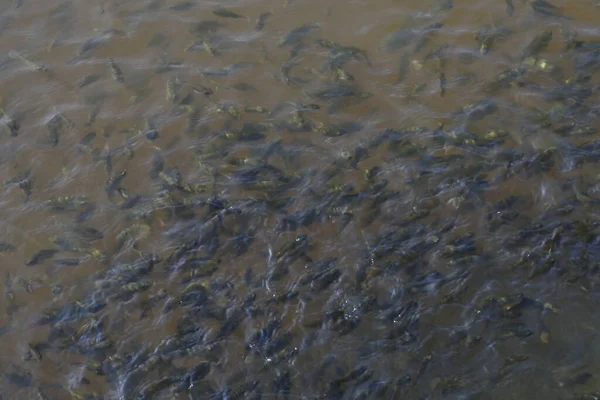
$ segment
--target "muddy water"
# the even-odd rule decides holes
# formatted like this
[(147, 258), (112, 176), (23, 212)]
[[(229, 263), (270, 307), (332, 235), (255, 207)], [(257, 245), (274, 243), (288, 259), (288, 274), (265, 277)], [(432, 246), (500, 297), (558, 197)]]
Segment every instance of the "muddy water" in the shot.
[[(337, 398), (597, 398), (599, 383), (597, 287), (600, 261), (598, 227), (598, 51), (600, 7), (590, 1), (521, 2), (269, 1), (225, 2), (8, 0), (0, 5), (0, 141), (2, 278), (0, 362), (2, 398), (88, 399)], [(549, 32), (548, 43), (531, 50)]]

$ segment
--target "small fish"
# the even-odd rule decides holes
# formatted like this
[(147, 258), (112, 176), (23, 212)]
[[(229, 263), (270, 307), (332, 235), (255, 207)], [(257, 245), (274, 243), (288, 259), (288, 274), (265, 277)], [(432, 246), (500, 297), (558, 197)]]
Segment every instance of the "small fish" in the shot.
[(443, 23), (435, 23), (421, 29), (403, 28), (389, 35), (384, 41), (381, 47), (382, 49), (387, 51), (398, 50), (405, 47), (419, 39), (417, 44), (423, 40), (427, 36), (443, 27)]
[(524, 60), (528, 58), (536, 55), (547, 48), (549, 44), (552, 40), (552, 30), (546, 30), (540, 34), (535, 37), (527, 46), (522, 53), (521, 59)]
[(12, 252), (16, 250), (16, 247), (13, 245), (9, 243), (5, 242), (0, 242), (0, 253), (8, 252)]
[(212, 89), (204, 86), (202, 85), (197, 84), (193, 85), (191, 89), (195, 93), (201, 94), (205, 96), (209, 96), (213, 94), (214, 92)]
[(6, 15), (0, 15), (0, 36), (6, 30), (13, 21), (14, 19), (14, 17)]
[(506, 6), (506, 14), (509, 16), (513, 16), (514, 14), (515, 9), (514, 7), (513, 0), (505, 0)]
[(50, 144), (55, 148), (58, 144), (60, 139), (60, 135), (63, 125), (63, 121), (60, 117), (58, 113), (50, 119), (46, 125), (47, 127), (47, 134)]
[(226, 76), (230, 74), (230, 71), (226, 68), (209, 68), (211, 67), (201, 70), (201, 74), (205, 76), (211, 77), (216, 76)]
[(5, 111), (0, 108), (0, 113), (1, 113), (3, 117), (0, 121), (1, 122), (8, 128), (10, 132), (10, 136), (14, 136), (12, 137), (18, 136), (19, 130), (20, 130), (20, 126), (19, 122), (9, 116)]
[(40, 387), (37, 387), (36, 389), (36, 393), (38, 400), (49, 400), (48, 396), (46, 396)]
[(567, 379), (560, 384), (561, 387), (570, 388), (575, 386), (582, 385), (586, 384), (593, 376), (593, 374), (587, 371), (585, 371), (578, 374)]
[(22, 368), (19, 368), (13, 364), (13, 365), (19, 372), (5, 373), (3, 374), (4, 378), (10, 383), (17, 386), (24, 387), (30, 387), (33, 383), (33, 378), (30, 372)]
[(105, 186), (105, 189), (109, 196), (118, 188), (123, 181), (127, 174), (127, 171), (123, 171), (109, 178)]
[(117, 251), (123, 250), (126, 245), (130, 246), (134, 246), (136, 242), (145, 239), (149, 234), (151, 230), (150, 226), (145, 224), (134, 224), (117, 235)]
[(109, 67), (111, 70), (112, 75), (116, 82), (121, 83), (125, 82), (124, 81), (124, 76), (119, 66), (115, 63), (113, 59), (109, 57), (108, 59), (108, 63)]
[(45, 66), (44, 64), (34, 62), (26, 58), (16, 51), (14, 50), (10, 50), (8, 54), (9, 57), (22, 62), (26, 65), (34, 70), (42, 72), (47, 72), (48, 70)]
[(212, 33), (221, 28), (225, 26), (225, 25), (217, 21), (213, 20), (205, 20), (197, 23), (192, 26), (189, 31), (199, 36), (203, 36)]
[(76, 266), (81, 264), (84, 260), (85, 259), (77, 258), (74, 258), (70, 259), (57, 259), (53, 260), (54, 265), (67, 266)]
[(167, 39), (166, 35), (162, 32), (157, 32), (152, 36), (148, 42), (147, 41), (146, 47), (154, 47), (162, 45), (166, 40)]
[(400, 58), (397, 77), (395, 83), (398, 84), (402, 82), (406, 77), (409, 71), (410, 61), (410, 57), (405, 54), (400, 57)]
[(95, 107), (89, 112), (85, 122), (84, 121), (84, 126), (89, 126), (94, 123), (99, 112), (101, 107), (97, 106), (98, 107)]
[(89, 39), (85, 42), (79, 50), (78, 52), (78, 56), (85, 56), (104, 45), (104, 43), (108, 40), (108, 36), (100, 36), (100, 37)]
[(254, 107), (245, 107), (244, 111), (250, 113), (266, 113), (270, 112), (265, 108), (260, 106), (256, 106)]
[(87, 75), (77, 81), (77, 87), (82, 88), (91, 84), (99, 80), (100, 76), (98, 75)]
[(541, 17), (547, 18), (562, 19), (570, 19), (565, 16), (560, 12), (560, 8), (544, 0), (535, 0), (531, 2), (532, 8), (536, 16)]
[(41, 250), (40, 250), (31, 257), (25, 264), (27, 266), (31, 266), (35, 265), (40, 264), (57, 254), (59, 251), (56, 249), (43, 249)]
[(440, 96), (443, 97), (444, 97), (446, 90), (447, 86), (447, 82), (445, 73), (442, 71), (441, 70), (438, 74), (440, 91)]
[(40, 345), (33, 345), (30, 343), (28, 343), (28, 347), (27, 352), (25, 355), (25, 360), (34, 360), (40, 363), (42, 359), (42, 355), (39, 349)]
[(220, 17), (225, 18), (229, 18), (236, 19), (247, 18), (244, 16), (236, 13), (230, 10), (223, 8), (220, 8), (213, 10), (213, 14)]
[(250, 61), (241, 61), (229, 65), (225, 68), (228, 72), (229, 73), (233, 73), (244, 70), (250, 68), (251, 68), (257, 65), (257, 63)]
[(266, 21), (272, 14), (271, 12), (265, 12), (260, 14), (257, 20), (257, 22), (255, 26), (255, 30), (258, 31), (260, 31), (264, 28)]
[(87, 243), (103, 239), (105, 235), (100, 231), (96, 229), (91, 227), (78, 224), (73, 229), (74, 234), (76, 234), (79, 239)]
[(278, 44), (281, 47), (290, 45), (294, 45), (300, 42), (307, 35), (312, 32), (320, 29), (320, 25), (312, 23), (307, 24), (303, 25), (292, 30), (286, 34), (281, 39)]
[(439, 12), (451, 10), (453, 7), (453, 0), (441, 0), (433, 7), (433, 11), (435, 12)]
[(167, 81), (166, 88), (166, 100), (173, 103), (176, 102), (179, 97), (179, 92), (182, 86), (182, 84), (179, 78), (180, 77), (170, 77)]
[(81, 210), (84, 206), (85, 208), (89, 207), (90, 203), (89, 199), (85, 196), (66, 196), (64, 197), (60, 197), (45, 201), (44, 205), (51, 209), (55, 211), (61, 212), (76, 211)]
[(256, 87), (250, 84), (241, 82), (239, 83), (234, 84), (228, 87), (235, 90), (246, 92), (251, 91), (257, 91)]
[(183, 1), (167, 8), (170, 10), (175, 11), (185, 11), (190, 9), (196, 4), (192, 1)]
[(202, 41), (202, 48), (209, 54), (214, 57), (218, 56), (221, 53), (214, 47), (213, 47), (209, 38), (204, 38)]

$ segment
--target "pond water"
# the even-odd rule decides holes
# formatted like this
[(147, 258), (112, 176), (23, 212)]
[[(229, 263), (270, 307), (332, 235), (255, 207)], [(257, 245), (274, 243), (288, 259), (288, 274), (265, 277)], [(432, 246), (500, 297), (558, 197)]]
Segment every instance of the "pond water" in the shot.
[(0, 5), (0, 247), (0, 276), (4, 280), (0, 306), (0, 397), (6, 399), (491, 399), (495, 398), (600, 399), (599, 297), (600, 251), (600, 140), (599, 136), (600, 2), (578, 0), (490, 1), (416, 0), (334, 1), (295, 0), (201, 1), (61, 1), (7, 0)]

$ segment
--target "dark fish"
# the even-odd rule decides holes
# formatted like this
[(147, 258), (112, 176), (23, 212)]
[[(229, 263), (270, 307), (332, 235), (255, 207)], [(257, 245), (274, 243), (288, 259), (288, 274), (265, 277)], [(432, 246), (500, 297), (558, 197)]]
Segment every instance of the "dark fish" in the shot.
[(106, 183), (105, 188), (106, 191), (109, 196), (120, 186), (127, 174), (127, 171), (123, 171), (109, 178)]
[(215, 10), (213, 10), (213, 14), (220, 17), (225, 18), (229, 18), (236, 19), (247, 18), (244, 16), (236, 13), (230, 10), (223, 8), (219, 8)]
[(272, 14), (271, 12), (265, 12), (260, 14), (257, 20), (257, 22), (255, 26), (255, 30), (257, 31), (261, 31), (264, 28), (266, 21)]
[(370, 92), (361, 92), (356, 95), (334, 98), (330, 100), (326, 111), (330, 114), (334, 114), (347, 107), (350, 107), (358, 104), (368, 99), (374, 95)]
[(3, 252), (11, 252), (16, 250), (16, 247), (13, 245), (9, 243), (5, 242), (0, 242), (0, 253)]
[(384, 41), (382, 45), (382, 48), (387, 51), (400, 49), (406, 46), (414, 40), (418, 35), (417, 31), (411, 28), (403, 28), (389, 35)]
[(168, 7), (169, 10), (176, 11), (185, 11), (190, 9), (196, 4), (192, 1), (184, 1), (179, 3), (178, 3)]
[(205, 378), (209, 374), (211, 369), (209, 362), (201, 362), (195, 366), (185, 375), (184, 379), (190, 388), (194, 385), (199, 381)]
[(221, 28), (226, 26), (218, 21), (212, 20), (205, 20), (197, 23), (192, 26), (189, 30), (190, 32), (195, 34), (198, 36), (205, 36), (212, 33)]
[(99, 80), (100, 76), (98, 75), (87, 75), (77, 81), (77, 87), (82, 88), (91, 84)]
[(63, 126), (63, 121), (60, 115), (56, 114), (48, 121), (47, 126), (47, 133), (50, 145), (56, 147), (59, 143), (61, 130)]
[(545, 0), (535, 0), (530, 3), (535, 14), (537, 16), (545, 18), (560, 19), (570, 19), (564, 15), (560, 12), (560, 8), (550, 3)]
[(71, 258), (73, 259), (57, 259), (53, 260), (53, 263), (57, 265), (66, 266), (75, 266), (80, 265), (83, 261), (83, 259)]
[(492, 82), (490, 82), (484, 90), (489, 93), (493, 93), (499, 90), (509, 88), (511, 84), (519, 78), (525, 73), (525, 69), (517, 68), (501, 72)]
[(226, 68), (206, 68), (201, 71), (202, 75), (209, 76), (225, 76), (229, 75), (229, 70)]
[(30, 266), (36, 265), (42, 263), (47, 260), (51, 258), (59, 252), (59, 250), (55, 249), (43, 249), (41, 250), (40, 250), (36, 253), (27, 261), (25, 265)]
[(31, 374), (27, 371), (23, 370), (22, 372), (18, 372), (6, 373), (3, 374), (5, 379), (12, 384), (17, 386), (24, 387), (30, 387), (33, 382), (33, 378)]
[(201, 95), (209, 96), (213, 94), (214, 92), (212, 89), (201, 85), (195, 84), (191, 88), (194, 93), (203, 94)]
[(233, 73), (241, 71), (246, 69), (251, 68), (257, 65), (255, 62), (247, 61), (240, 61), (242, 62), (237, 62), (230, 65), (226, 67), (226, 69), (229, 73)]
[(382, 47), (385, 51), (398, 50), (414, 42), (415, 39), (423, 37), (443, 27), (443, 23), (435, 23), (421, 29), (403, 28), (389, 35), (384, 41)]
[(416, 42), (413, 49), (412, 54), (416, 54), (420, 52), (424, 48), (426, 47), (442, 25), (440, 24), (438, 25), (432, 25), (428, 27), (421, 33), (419, 33), (418, 37), (414, 41)]
[(124, 81), (124, 76), (119, 66), (114, 62), (112, 58), (109, 57), (108, 60), (109, 67), (111, 70), (112, 75), (115, 81), (119, 83), (123, 83)]
[(585, 371), (578, 374), (572, 377), (561, 383), (561, 386), (568, 388), (579, 385), (583, 385), (590, 380), (593, 376), (593, 374), (589, 372)]
[(146, 47), (153, 47), (162, 45), (165, 41), (166, 41), (167, 37), (163, 32), (156, 32), (151, 38), (151, 39), (147, 42)]
[(453, 0), (441, 0), (440, 2), (433, 7), (433, 11), (438, 12), (451, 10), (453, 7)]
[(506, 323), (500, 326), (500, 330), (501, 338), (505, 338), (503, 339), (514, 337), (524, 339), (532, 335), (533, 335), (533, 331), (527, 327), (524, 323), (516, 322), (512, 322), (510, 323)]
[(546, 49), (550, 43), (552, 39), (552, 30), (546, 30), (540, 34), (535, 37), (527, 46), (522, 53), (522, 58), (523, 60), (529, 57), (535, 56), (540, 52)]
[(312, 32), (320, 29), (320, 25), (312, 23), (314, 24), (309, 23), (296, 28), (284, 35), (278, 44), (281, 47), (285, 46), (298, 44), (303, 38)]
[(341, 97), (354, 96), (359, 95), (361, 92), (357, 85), (352, 84), (342, 83), (336, 83), (328, 85), (322, 89), (316, 91), (311, 94), (311, 97), (321, 100), (328, 100), (337, 98)]
[(77, 235), (80, 240), (87, 242), (91, 242), (102, 239), (104, 238), (104, 234), (100, 231), (94, 228), (82, 225), (77, 225), (73, 228), (73, 232)]
[(410, 61), (410, 57), (406, 54), (405, 54), (401, 56), (400, 55), (399, 64), (397, 77), (395, 83), (397, 84), (402, 82), (406, 77), (409, 71)]
[(513, 0), (505, 0), (506, 6), (506, 12), (508, 16), (513, 16), (514, 14), (515, 9), (514, 7)]
[(464, 116), (467, 121), (478, 121), (489, 115), (497, 110), (497, 105), (495, 101), (486, 99), (474, 104), (465, 106), (460, 111), (455, 114), (458, 116)]
[(348, 134), (352, 134), (360, 131), (364, 129), (365, 125), (362, 123), (355, 121), (348, 121), (342, 123), (333, 125), (333, 131), (336, 132), (336, 136), (340, 136)]
[(0, 15), (0, 36), (1, 36), (4, 30), (11, 24), (14, 19), (15, 18), (7, 15)]
[[(84, 122), (84, 126), (89, 126), (94, 123), (99, 113), (101, 108), (100, 106), (96, 106), (89, 112), (86, 121)], [(95, 150), (90, 150), (93, 152)], [(98, 152), (99, 154), (99, 150), (96, 150)]]
[(441, 71), (440, 71), (438, 75), (439, 80), (440, 94), (441, 97), (444, 97), (446, 90), (447, 86), (447, 82), (445, 73)]
[(78, 52), (78, 56), (85, 56), (104, 45), (108, 38), (107, 36), (100, 36), (102, 37), (93, 38), (86, 41), (79, 50)]
[(228, 66), (224, 68), (208, 68), (201, 70), (201, 73), (206, 76), (226, 76), (233, 73), (255, 66), (256, 64), (252, 62), (238, 62)]
[(246, 83), (237, 83), (230, 86), (229, 85), (230, 88), (235, 90), (247, 92), (250, 91), (257, 91), (256, 87), (250, 84)]
[(502, 40), (506, 38), (510, 33), (511, 35), (511, 30), (505, 27), (498, 27), (490, 25), (486, 25), (479, 30), (478, 31), (474, 39), (479, 42), (480, 46), (480, 53), (485, 55), (490, 51), (496, 41)]

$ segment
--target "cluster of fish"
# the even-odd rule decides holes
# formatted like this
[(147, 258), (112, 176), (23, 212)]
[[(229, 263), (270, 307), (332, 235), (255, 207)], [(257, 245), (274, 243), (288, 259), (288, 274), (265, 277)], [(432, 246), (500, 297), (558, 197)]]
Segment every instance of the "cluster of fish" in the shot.
[[(528, 2), (533, 16), (561, 25), (561, 53), (544, 52), (560, 39), (551, 27), (534, 36), (510, 62), (510, 66), (482, 86), (482, 100), (459, 107), (435, 126), (374, 128), (367, 122), (378, 96), (347, 70), (373, 70), (375, 53), (322, 38), (320, 24), (304, 24), (281, 36), (272, 53), (290, 53), (272, 76), (299, 96), (272, 107), (227, 100), (230, 92), (258, 93), (257, 86), (245, 82), (229, 83), (240, 72), (267, 66), (268, 48), (263, 61), (239, 61), (222, 68), (201, 68), (201, 81), (184, 77), (184, 63), (170, 61), (164, 51), (154, 72), (164, 80), (167, 110), (121, 132), (126, 139), (116, 149), (102, 144), (101, 102), (91, 101), (92, 110), (83, 124), (59, 111), (46, 120), (40, 145), (84, 157), (94, 168), (105, 170), (104, 198), (78, 193), (49, 198), (33, 166), (5, 180), (6, 190), (21, 189), (26, 211), (41, 212), (65, 222), (49, 241), (23, 260), (24, 268), (46, 271), (46, 278), (26, 279), (18, 271), (6, 272), (3, 305), (9, 319), (0, 334), (8, 336), (18, 328), (13, 322), (33, 291), (48, 285), (55, 300), (26, 329), (49, 329), (46, 339), (29, 343), (20, 362), (2, 362), (3, 392), (17, 388), (33, 389), (40, 400), (70, 396), (75, 399), (244, 399), (305, 397), (330, 399), (413, 398), (483, 395), (523, 370), (539, 368), (540, 359), (525, 352), (489, 356), (485, 363), (475, 356), (510, 341), (553, 345), (552, 327), (564, 312), (548, 295), (533, 291), (533, 283), (561, 279), (581, 291), (593, 291), (598, 283), (600, 223), (593, 212), (600, 201), (600, 180), (586, 178), (582, 171), (599, 160), (597, 88), (593, 81), (600, 66), (600, 42), (577, 38), (561, 9), (545, 0)], [(451, 0), (436, 5), (431, 21), (418, 27), (419, 19), (383, 38), (380, 53), (402, 52), (395, 82), (402, 85), (412, 70), (435, 61), (435, 78), (414, 86), (405, 96), (413, 100), (434, 82), (441, 97), (470, 76), (452, 76), (446, 65), (452, 60), (467, 65), (489, 56), (514, 31), (507, 27), (485, 26), (474, 36), (472, 51), (454, 49), (449, 42), (433, 48), (429, 44), (444, 26), (443, 19), (454, 8)], [(192, 24), (186, 34), (194, 37), (184, 53), (204, 52), (206, 57), (217, 58), (235, 46), (224, 36), (215, 35), (228, 27), (227, 20), (249, 22), (248, 16), (218, 7), (211, 18)], [(558, 373), (551, 378), (558, 392), (580, 399), (600, 398), (589, 386), (595, 377), (585, 369)], [(112, 29), (86, 41), (66, 65), (77, 66), (127, 33)], [(512, 91), (537, 96), (548, 107), (523, 111), (514, 129), (506, 122), (512, 111), (503, 96)], [(110, 57), (104, 61), (114, 82), (132, 91), (132, 104), (140, 104), (149, 94), (131, 82), (124, 62)], [(65, 356), (71, 361), (69, 375), (46, 382), (35, 373), (35, 366)], [(73, 5), (66, 2), (51, 11), (51, 23), (61, 28), (51, 47), (63, 46)], [(0, 122), (8, 140), (19, 140), (24, 119), (3, 103)], [(48, 66), (12, 49), (3, 70), (14, 60), (55, 80), (61, 66)], [(93, 271), (71, 287), (51, 283), (49, 276), (79, 269)], [(182, 122), (182, 136), (193, 141), (183, 157), (176, 151), (180, 138), (162, 135), (168, 125)], [(498, 279), (511, 281), (518, 289), (482, 291), (481, 282)], [(82, 75), (73, 91), (91, 91), (102, 75)], [(0, 245), (4, 257), (15, 257), (22, 245), (7, 238)], [(263, 32), (276, 13), (264, 12), (254, 20), (254, 32)], [(559, 146), (540, 148), (530, 144), (540, 134), (551, 136)], [(167, 36), (159, 32), (148, 41), (148, 48), (166, 48)], [(162, 11), (175, 13), (194, 9), (195, 1), (184, 1)], [(137, 19), (162, 7), (159, 0), (129, 16)], [(121, 231), (98, 226), (97, 215), (120, 223)], [(321, 144), (338, 139), (345, 147), (334, 155)], [(325, 59), (319, 67), (303, 64), (306, 52)], [(527, 182), (527, 190), (512, 194), (514, 182)], [(341, 119), (370, 107), (366, 117)], [(136, 338), (154, 327), (157, 332), (152, 339)], [(506, 0), (508, 17), (516, 13), (512, 0)], [(557, 202), (545, 202), (548, 190)], [(47, 186), (59, 186), (61, 176)]]

